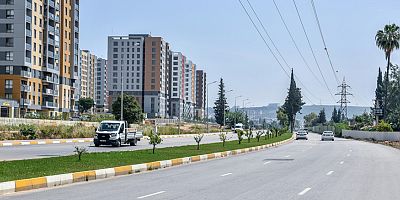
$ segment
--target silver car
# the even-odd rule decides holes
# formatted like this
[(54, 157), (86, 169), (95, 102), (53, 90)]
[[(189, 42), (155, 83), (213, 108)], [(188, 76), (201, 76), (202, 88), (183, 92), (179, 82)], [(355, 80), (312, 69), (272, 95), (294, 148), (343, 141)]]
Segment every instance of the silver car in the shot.
[(298, 131), (296, 134), (296, 140), (301, 139), (303, 139), (308, 140), (308, 136), (306, 135), (308, 135), (306, 131), (300, 130), (302, 131)]
[(325, 131), (322, 133), (321, 140), (322, 141), (329, 140), (334, 141), (334, 133), (331, 131)]

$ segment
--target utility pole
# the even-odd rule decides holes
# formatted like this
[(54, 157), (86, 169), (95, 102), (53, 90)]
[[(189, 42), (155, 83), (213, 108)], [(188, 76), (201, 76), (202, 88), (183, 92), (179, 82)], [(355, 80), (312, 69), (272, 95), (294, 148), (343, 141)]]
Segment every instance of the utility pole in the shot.
[(207, 103), (206, 101), (207, 106), (206, 104), (207, 110), (207, 125), (206, 123), (207, 127), (207, 133), (209, 133), (209, 104), (208, 106), (209, 92), (208, 94), (209, 85), (216, 83), (218, 81), (215, 81), (211, 82), (207, 84), (206, 85), (206, 89)]
[(337, 95), (341, 97), (340, 101), (336, 102), (339, 103), (340, 103), (340, 110), (343, 116), (347, 119), (347, 106), (350, 102), (347, 98), (347, 96), (353, 95), (352, 94), (348, 92), (348, 88), (352, 88), (350, 86), (346, 84), (345, 79), (344, 77), (343, 80), (342, 84), (337, 87), (340, 88), (340, 92), (335, 95)]

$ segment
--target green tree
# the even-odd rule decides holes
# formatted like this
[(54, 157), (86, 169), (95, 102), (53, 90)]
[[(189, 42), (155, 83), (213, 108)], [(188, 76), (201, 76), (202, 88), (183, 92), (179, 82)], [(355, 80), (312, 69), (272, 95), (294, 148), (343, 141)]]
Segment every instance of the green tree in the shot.
[(313, 112), (309, 113), (309, 114), (304, 116), (303, 119), (304, 117), (304, 123), (306, 127), (310, 127), (314, 126), (317, 118), (317, 114)]
[(90, 98), (80, 98), (78, 102), (78, 104), (79, 112), (82, 113), (86, 112), (94, 106), (94, 100)]
[(156, 145), (161, 144), (162, 140), (162, 139), (157, 133), (153, 133), (153, 130), (150, 131), (149, 140), (149, 144), (151, 144), (153, 148), (152, 147), (152, 151), (153, 155), (155, 153)]
[(291, 75), (291, 81), (288, 93), (288, 95), (286, 98), (284, 105), (282, 106), (288, 118), (288, 120), (290, 127), (291, 132), (293, 132), (294, 128), (296, 113), (300, 111), (305, 103), (302, 101), (302, 97), (300, 88), (297, 88), (295, 80), (294, 79), (293, 70), (292, 68)]
[(227, 112), (226, 115), (226, 125), (231, 126), (229, 127), (233, 127), (236, 121), (237, 124), (238, 123), (244, 123), (245, 120), (244, 113), (242, 112), (237, 111), (239, 112)]
[(277, 114), (277, 118), (279, 122), (279, 125), (283, 127), (289, 126), (288, 125), (288, 117), (284, 109), (282, 108), (284, 107), (279, 107), (276, 113)]
[(392, 72), (390, 77), (389, 92), (388, 98), (387, 103), (388, 101), (387, 111), (387, 115), (385, 121), (386, 121), (391, 124), (392, 127), (396, 130), (400, 130), (400, 100), (399, 102), (400, 96), (400, 71), (398, 66), (397, 65), (393, 65), (391, 69)]
[(224, 111), (226, 117), (226, 114), (229, 110), (229, 106), (228, 106), (225, 94), (225, 88), (224, 83), (222, 78), (220, 78), (220, 82), (219, 86), (218, 97), (214, 104), (215, 104), (214, 108), (215, 118), (217, 123), (222, 126), (224, 122)]
[(334, 109), (332, 113), (331, 121), (335, 123), (339, 123), (340, 121), (341, 116), (339, 115), (341, 115), (340, 111), (337, 110), (335, 106)]
[[(384, 85), (382, 77), (382, 72), (380, 68), (379, 68), (377, 80), (377, 85), (375, 93), (375, 108), (379, 108), (381, 109), (383, 105), (383, 99), (385, 94), (384, 93)], [(379, 121), (382, 117), (380, 115)]]
[(318, 116), (318, 123), (323, 124), (325, 124), (327, 120), (326, 119), (325, 109), (323, 108), (320, 112)]
[(389, 24), (385, 26), (383, 30), (378, 30), (375, 37), (376, 45), (378, 48), (384, 51), (386, 60), (387, 60), (387, 67), (385, 81), (385, 94), (384, 109), (384, 119), (387, 115), (386, 111), (387, 107), (387, 103), (388, 93), (389, 78), (391, 62), (390, 63), (392, 53), (395, 49), (399, 49), (400, 44), (399, 46), (400, 36), (399, 28), (400, 27), (395, 24)]
[[(124, 119), (122, 120), (126, 120), (129, 124), (136, 123), (140, 123), (143, 119), (143, 115), (142, 110), (140, 106), (135, 97), (128, 95), (124, 94), (123, 99), (123, 113)], [(112, 107), (112, 112), (115, 116), (116, 119), (121, 119), (121, 96), (119, 96), (117, 100), (113, 102)]]

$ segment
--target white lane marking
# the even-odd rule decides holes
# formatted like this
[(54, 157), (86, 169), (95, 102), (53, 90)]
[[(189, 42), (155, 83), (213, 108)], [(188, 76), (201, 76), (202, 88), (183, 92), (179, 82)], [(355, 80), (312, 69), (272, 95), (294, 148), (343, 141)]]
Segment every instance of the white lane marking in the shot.
[(335, 172), (333, 171), (329, 171), (326, 175), (328, 176), (332, 174), (333, 173)]
[(228, 173), (220, 175), (222, 177), (230, 175), (232, 175), (232, 173)]
[(310, 188), (306, 188), (301, 192), (297, 194), (301, 196), (304, 195), (306, 193), (310, 190), (312, 189)]
[(343, 164), (344, 162), (345, 161), (341, 161), (340, 164)]
[(350, 154), (347, 154), (347, 157), (350, 157)]
[(149, 197), (160, 194), (164, 193), (166, 191), (160, 191), (155, 193), (154, 193), (142, 196), (138, 197), (137, 198), (137, 199), (141, 199)]
[(290, 157), (290, 155), (285, 155), (287, 156), (283, 156), (286, 158)]
[(267, 162), (262, 163), (265, 165), (271, 163), (271, 161), (267, 161)]

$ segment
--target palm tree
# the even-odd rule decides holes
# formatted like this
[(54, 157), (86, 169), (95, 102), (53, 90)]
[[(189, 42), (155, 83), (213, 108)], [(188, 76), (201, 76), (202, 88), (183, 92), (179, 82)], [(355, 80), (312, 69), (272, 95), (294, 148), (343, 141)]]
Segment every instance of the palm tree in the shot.
[(387, 25), (386, 24), (383, 30), (381, 30), (377, 31), (375, 38), (376, 43), (377, 47), (385, 52), (385, 57), (387, 61), (387, 70), (385, 84), (385, 90), (384, 117), (386, 114), (386, 109), (388, 93), (389, 76), (390, 64), (391, 53), (396, 49), (399, 49), (400, 44), (399, 46), (400, 36), (399, 28), (400, 27), (395, 24)]

